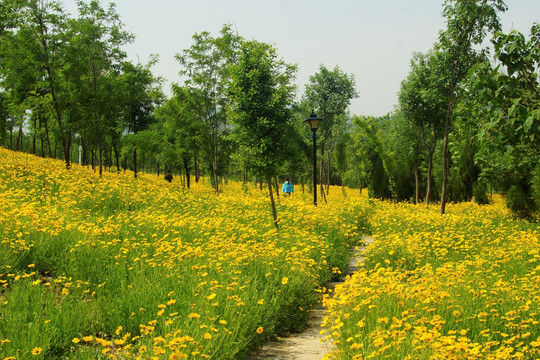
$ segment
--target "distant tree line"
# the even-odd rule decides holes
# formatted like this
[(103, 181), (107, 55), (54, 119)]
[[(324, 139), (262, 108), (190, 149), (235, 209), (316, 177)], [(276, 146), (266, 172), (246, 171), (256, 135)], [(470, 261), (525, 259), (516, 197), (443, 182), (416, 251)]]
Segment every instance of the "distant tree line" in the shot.
[[(426, 202), (440, 201), (442, 214), (448, 201), (487, 201), (486, 192), (506, 193), (507, 204), (518, 216), (534, 218), (540, 207), (540, 113), (539, 100), (540, 26), (534, 23), (529, 38), (517, 32), (501, 34), (498, 12), (507, 10), (502, 0), (447, 0), (442, 7), (447, 25), (430, 51), (412, 56), (409, 75), (402, 82), (395, 111), (383, 117), (351, 116), (348, 111), (351, 101), (358, 96), (354, 77), (337, 67), (330, 69), (323, 65), (310, 78), (301, 95), (293, 84), (297, 67), (280, 59), (274, 46), (244, 39), (225, 24), (217, 36), (205, 31), (194, 35), (191, 46), (175, 54), (183, 84), (173, 84), (171, 97), (163, 95), (162, 79), (153, 75), (151, 68), (158, 60), (157, 55), (146, 64), (129, 62), (123, 48), (135, 38), (123, 26), (113, 4), (104, 9), (98, 1), (78, 1), (78, 17), (71, 17), (57, 1), (2, 1), (0, 8), (0, 146), (64, 160), (67, 168), (79, 161), (101, 173), (105, 167), (112, 171), (132, 170), (137, 177), (138, 168), (163, 174), (171, 168), (188, 188), (204, 174), (217, 194), (226, 179), (236, 179), (267, 187), (278, 196), (278, 177), (289, 176), (302, 192), (305, 184), (311, 192), (311, 132), (302, 122), (314, 110), (323, 120), (317, 133), (320, 189), (323, 199), (332, 184), (369, 189), (369, 196), (400, 201)], [(490, 33), (496, 54), (493, 62), (480, 46)]]

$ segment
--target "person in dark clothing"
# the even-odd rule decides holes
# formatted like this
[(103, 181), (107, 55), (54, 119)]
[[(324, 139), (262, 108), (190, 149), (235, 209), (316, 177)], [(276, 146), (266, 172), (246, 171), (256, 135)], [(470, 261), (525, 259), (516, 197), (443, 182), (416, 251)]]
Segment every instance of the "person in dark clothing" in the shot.
[(173, 178), (171, 170), (169, 169), (164, 177), (166, 181), (167, 180), (170, 184), (171, 183)]

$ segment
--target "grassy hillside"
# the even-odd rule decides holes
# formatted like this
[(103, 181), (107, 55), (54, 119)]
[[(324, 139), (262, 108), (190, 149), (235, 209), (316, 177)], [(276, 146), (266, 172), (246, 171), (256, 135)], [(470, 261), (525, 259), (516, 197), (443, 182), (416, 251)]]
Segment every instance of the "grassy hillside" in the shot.
[(0, 355), (0, 359), (55, 358), (86, 359), (115, 358), (191, 358), (240, 359), (253, 347), (278, 333), (300, 329), (305, 323), (310, 305), (317, 299), (319, 286), (347, 265), (349, 246), (358, 243), (368, 200), (351, 191), (345, 199), (340, 189), (332, 189), (327, 204), (314, 209), (310, 194), (302, 194), (300, 187), (293, 196), (279, 200), (280, 232), (274, 229), (267, 193), (254, 187), (243, 188), (239, 183), (225, 183), (223, 193), (216, 197), (208, 183), (194, 184), (191, 190), (184, 189), (178, 177), (170, 184), (156, 175), (141, 174), (135, 181), (131, 173), (105, 173), (101, 180), (90, 168), (75, 165), (68, 171), (61, 162), (0, 149)]
[(485, 206), (467, 203), (449, 205), (447, 214), (440, 216), (438, 206), (420, 206), (374, 202), (371, 222), (376, 243), (370, 247), (365, 267), (336, 289), (335, 298), (324, 300), (329, 309), (325, 322), (337, 346), (333, 353), (334, 359), (540, 359), (540, 233), (538, 225), (512, 219), (501, 197), (495, 197), (492, 204)]

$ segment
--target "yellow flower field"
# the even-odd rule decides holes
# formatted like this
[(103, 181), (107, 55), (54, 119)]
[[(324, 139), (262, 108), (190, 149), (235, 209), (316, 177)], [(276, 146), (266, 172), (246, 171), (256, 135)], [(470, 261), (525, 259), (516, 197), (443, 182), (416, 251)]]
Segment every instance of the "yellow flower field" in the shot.
[(336, 288), (334, 297), (324, 296), (328, 311), (323, 325), (335, 345), (328, 359), (534, 359), (540, 357), (539, 305), (540, 261), (538, 225), (512, 219), (503, 204), (503, 199), (495, 195), (492, 205), (450, 204), (442, 218), (436, 206), (418, 206), (369, 200), (356, 190), (331, 188), (327, 206), (322, 199), (316, 209), (309, 193), (303, 194), (298, 184), (294, 195), (278, 200), (279, 232), (274, 229), (267, 192), (232, 181), (223, 184), (220, 196), (204, 180), (186, 190), (177, 175), (171, 184), (156, 175), (106, 172), (101, 180), (90, 168), (76, 166), (66, 171), (62, 162), (0, 149), (0, 359), (180, 359), (184, 358), (243, 359), (255, 347), (282, 332), (299, 330), (304, 326), (310, 307), (321, 293), (320, 286), (346, 269), (350, 247), (359, 243), (363, 232), (371, 232), (376, 241), (368, 250), (365, 267)]
[(371, 224), (376, 242), (368, 248), (366, 266), (335, 289), (335, 298), (326, 297), (325, 302), (328, 308), (325, 324), (336, 347), (329, 358), (342, 359), (540, 359), (540, 238), (538, 225), (511, 219), (501, 197), (494, 195), (493, 204), (486, 206), (467, 203), (449, 205), (444, 216), (439, 215), (438, 206), (432, 206), (375, 202)]
[(172, 184), (155, 175), (142, 174), (135, 180), (132, 173), (104, 173), (101, 179), (88, 167), (74, 166), (67, 171), (62, 162), (0, 149), (0, 340), (0, 359), (54, 358), (91, 359), (111, 358), (166, 359), (196, 358), (241, 359), (258, 345), (282, 332), (302, 329), (318, 293), (318, 287), (347, 266), (350, 246), (360, 242), (367, 200), (351, 189), (345, 199), (340, 189), (331, 189), (328, 205), (312, 206), (310, 193), (303, 194), (299, 185), (293, 197), (281, 198), (278, 203), (280, 232), (274, 228), (267, 193), (250, 184), (245, 192), (237, 181), (223, 184), (223, 193), (216, 195), (204, 181), (186, 190), (177, 176)]

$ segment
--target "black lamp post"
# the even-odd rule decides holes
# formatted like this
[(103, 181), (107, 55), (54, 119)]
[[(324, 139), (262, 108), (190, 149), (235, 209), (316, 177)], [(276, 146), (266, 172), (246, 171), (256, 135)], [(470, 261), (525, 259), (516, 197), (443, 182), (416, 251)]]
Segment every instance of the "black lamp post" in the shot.
[(316, 132), (318, 128), (319, 124), (322, 118), (318, 117), (312, 110), (310, 117), (304, 121), (308, 125), (309, 125), (312, 131), (313, 139), (313, 187), (314, 201), (314, 205), (317, 206), (317, 190), (316, 167)]

